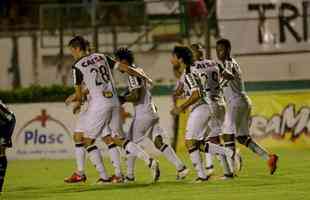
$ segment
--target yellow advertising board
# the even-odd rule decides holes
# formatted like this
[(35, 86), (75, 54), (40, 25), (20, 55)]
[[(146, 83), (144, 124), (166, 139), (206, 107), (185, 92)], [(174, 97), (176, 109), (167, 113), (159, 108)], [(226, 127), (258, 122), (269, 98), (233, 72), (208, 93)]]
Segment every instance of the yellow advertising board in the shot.
[[(310, 136), (310, 91), (291, 91), (287, 92), (258, 92), (248, 93), (252, 102), (252, 110), (250, 126), (250, 133), (252, 137), (259, 139), (271, 138), (280, 141), (278, 140), (288, 139), (294, 142), (302, 136), (302, 138)], [(184, 148), (184, 137), (188, 113), (184, 113), (180, 115), (178, 133), (178, 139), (177, 148)], [(176, 103), (181, 104), (185, 100), (180, 100)]]

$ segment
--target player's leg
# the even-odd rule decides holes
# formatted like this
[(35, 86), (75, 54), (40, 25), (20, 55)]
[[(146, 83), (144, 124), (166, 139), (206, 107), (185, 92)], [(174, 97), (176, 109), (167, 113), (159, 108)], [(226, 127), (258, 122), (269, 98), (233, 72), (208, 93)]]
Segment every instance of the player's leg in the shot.
[[(220, 136), (222, 132), (222, 127), (225, 115), (225, 106), (216, 102), (214, 102), (210, 104), (211, 116), (209, 121), (208, 124), (210, 128), (210, 132), (209, 133), (207, 142), (209, 142), (217, 145), (222, 146), (220, 140)], [(223, 168), (224, 174), (224, 178), (232, 178), (233, 176), (233, 170), (231, 166), (229, 164), (228, 159), (232, 158), (228, 158), (224, 155), (219, 155), (218, 157)], [(205, 154), (209, 154), (211, 153), (207, 153)]]
[(98, 181), (96, 182), (101, 183), (106, 183), (110, 182), (110, 178), (107, 173), (105, 167), (104, 168), (102, 157), (100, 151), (96, 145), (95, 144), (95, 139), (86, 136), (84, 139), (84, 146), (89, 156), (89, 158), (91, 162), (98, 172), (100, 177)]
[(246, 146), (248, 148), (253, 152), (263, 159), (266, 160), (270, 169), (270, 173), (273, 174), (277, 168), (277, 164), (278, 156), (274, 154), (270, 153), (260, 145), (257, 143), (250, 137), (249, 132), (249, 124), (251, 109), (250, 105), (246, 102), (244, 102), (244, 103), (240, 105), (240, 115), (238, 116), (240, 120), (240, 124), (239, 124), (237, 133), (236, 138), (239, 143)]
[[(235, 136), (237, 131), (237, 127), (238, 107), (238, 102), (233, 99), (228, 102), (227, 103), (227, 109), (225, 113), (225, 117), (223, 127), (223, 131), (222, 138), (224, 143), (224, 147), (231, 149), (236, 155), (236, 149)], [(236, 162), (236, 161), (234, 157), (232, 158), (227, 158), (228, 161), (233, 171), (233, 173), (235, 173), (241, 169), (241, 164), (242, 163)], [(240, 166), (240, 167), (237, 167), (237, 165)]]
[(157, 121), (152, 128), (151, 131), (155, 147), (162, 152), (162, 153), (167, 160), (176, 167), (177, 173), (177, 179), (184, 179), (188, 173), (190, 171), (176, 154), (174, 150), (171, 146), (170, 144), (165, 143), (163, 139), (164, 131), (160, 126), (159, 123), (159, 121)]
[[(135, 181), (135, 166), (136, 156), (133, 155), (128, 152), (125, 152), (127, 156), (126, 162), (127, 166), (127, 170), (125, 180), (126, 182), (130, 182)], [(133, 133), (134, 128), (135, 120), (134, 118), (133, 121), (131, 123), (128, 133), (126, 137), (127, 140), (133, 141), (133, 137), (134, 131)]]
[(144, 161), (148, 167), (152, 170), (153, 181), (155, 182), (159, 179), (160, 175), (159, 166), (158, 161), (157, 161), (148, 154), (136, 144), (130, 141), (123, 138), (114, 138), (114, 140), (117, 145), (122, 147), (125, 151), (134, 156)]
[(201, 155), (200, 154), (200, 149), (199, 147), (201, 142), (204, 138), (205, 127), (207, 127), (207, 123), (209, 119), (209, 109), (207, 105), (200, 105), (192, 110), (192, 111), (189, 115), (189, 117), (187, 123), (185, 135), (185, 144), (190, 156), (190, 158), (198, 176), (196, 180), (198, 182), (207, 181), (208, 177), (205, 172)]
[[(121, 180), (122, 178), (121, 165), (120, 158), (120, 154), (119, 149), (118, 149), (116, 144), (113, 143), (113, 144), (108, 145), (108, 150), (115, 172), (115, 179), (117, 179)], [(120, 112), (121, 112), (120, 107), (121, 106), (116, 106), (115, 108), (114, 106), (112, 113), (112, 117), (110, 125), (112, 132), (113, 137), (115, 136), (119, 136), (123, 137), (123, 128), (122, 128)]]
[(85, 162), (86, 152), (83, 139), (84, 139), (84, 127), (85, 121), (87, 117), (87, 112), (82, 112), (84, 113), (80, 113), (79, 118), (77, 122), (75, 130), (73, 134), (73, 138), (75, 145), (74, 149), (75, 153), (76, 164), (77, 170), (70, 176), (65, 178), (64, 181), (68, 183), (70, 183), (85, 182), (87, 178), (85, 174)]

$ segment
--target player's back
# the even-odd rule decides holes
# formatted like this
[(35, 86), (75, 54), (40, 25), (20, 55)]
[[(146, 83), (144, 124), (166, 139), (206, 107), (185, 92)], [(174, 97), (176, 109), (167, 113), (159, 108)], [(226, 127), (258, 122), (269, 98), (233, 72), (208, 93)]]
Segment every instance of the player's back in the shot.
[(191, 66), (191, 70), (195, 76), (199, 81), (201, 84), (203, 88), (204, 93), (208, 100), (215, 100), (221, 97), (220, 78), (220, 73), (217, 62), (216, 62), (212, 60), (204, 59), (205, 60), (201, 60), (195, 61), (195, 63)]
[(230, 60), (226, 60), (224, 64), (224, 68), (229, 71), (233, 75), (233, 79), (229, 80), (226, 86), (223, 88), (225, 99), (228, 100), (231, 98), (235, 97), (246, 96), (244, 84), (244, 82), (242, 78), (242, 72), (240, 67), (238, 63), (237, 63), (235, 59), (231, 58)]
[(115, 89), (113, 83), (113, 79), (111, 71), (112, 66), (109, 65), (107, 58), (104, 54), (98, 53), (93, 53), (91, 54), (83, 57), (74, 64), (74, 68), (80, 71), (82, 76), (83, 76), (83, 81), (89, 91), (91, 98), (94, 98), (102, 96), (104, 92), (111, 92), (115, 97)]

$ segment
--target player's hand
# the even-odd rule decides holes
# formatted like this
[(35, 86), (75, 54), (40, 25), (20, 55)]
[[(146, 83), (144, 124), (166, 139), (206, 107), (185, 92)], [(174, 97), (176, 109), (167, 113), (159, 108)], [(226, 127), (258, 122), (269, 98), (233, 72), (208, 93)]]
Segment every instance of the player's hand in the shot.
[(173, 115), (176, 116), (180, 114), (183, 110), (179, 107), (175, 107), (169, 112)]
[(82, 103), (80, 102), (76, 102), (73, 107), (73, 114), (77, 114), (81, 111), (81, 107)]
[(68, 106), (69, 105), (75, 100), (75, 95), (73, 94), (71, 95), (65, 100), (65, 104)]

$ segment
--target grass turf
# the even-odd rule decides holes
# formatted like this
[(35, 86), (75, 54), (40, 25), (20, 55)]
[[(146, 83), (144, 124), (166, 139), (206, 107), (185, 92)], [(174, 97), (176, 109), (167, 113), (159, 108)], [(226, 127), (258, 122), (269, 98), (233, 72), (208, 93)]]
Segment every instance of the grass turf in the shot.
[[(153, 199), (160, 200), (165, 199), (174, 200), (195, 200), (197, 199), (218, 200), (281, 200), (310, 199), (310, 165), (309, 146), (298, 147), (284, 146), (276, 146), (270, 149), (277, 153), (280, 157), (279, 164), (279, 168), (275, 175), (269, 175), (266, 163), (251, 152), (243, 148), (241, 150), (244, 162), (244, 167), (242, 171), (236, 179), (224, 181), (220, 180), (210, 180), (209, 182), (198, 184), (191, 183), (195, 178), (195, 173), (192, 167), (189, 175), (184, 181), (175, 181), (175, 168), (162, 158), (159, 158), (162, 175), (160, 181), (154, 185), (150, 183), (151, 179), (149, 169), (140, 161), (137, 162), (137, 183), (127, 184), (101, 185), (94, 185), (98, 176), (93, 166), (88, 161), (87, 166), (87, 171), (88, 181), (82, 184), (72, 185), (65, 184), (63, 181), (64, 177), (71, 175), (75, 164), (74, 160), (44, 160), (22, 161), (10, 161), (9, 164), (3, 193), (0, 199), (7, 200), (23, 199), (24, 200), (43, 200), (48, 199), (63, 200), (93, 200), (102, 199), (107, 200), (111, 199), (116, 200), (120, 199), (129, 200), (149, 200)], [(191, 166), (188, 155), (184, 152), (181, 156), (188, 166)], [(109, 172), (112, 173), (111, 165), (106, 164)], [(217, 176), (221, 174), (220, 169), (216, 171)], [(105, 159), (105, 163), (110, 162)]]

